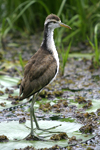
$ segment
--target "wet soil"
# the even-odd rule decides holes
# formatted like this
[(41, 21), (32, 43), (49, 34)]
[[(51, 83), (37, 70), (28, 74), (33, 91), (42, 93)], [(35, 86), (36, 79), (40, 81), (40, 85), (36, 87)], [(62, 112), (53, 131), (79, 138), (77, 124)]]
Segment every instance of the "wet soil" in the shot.
[[(88, 108), (92, 108), (93, 104), (92, 100), (94, 99), (98, 101), (99, 103), (100, 99), (100, 68), (96, 69), (94, 68), (90, 68), (91, 64), (91, 60), (89, 60), (85, 58), (79, 58), (75, 57), (71, 58), (69, 57), (67, 62), (66, 64), (65, 71), (63, 76), (60, 75), (60, 71), (55, 81), (50, 84), (43, 89), (39, 95), (38, 101), (42, 103), (39, 106), (40, 107), (36, 109), (36, 116), (38, 120), (43, 119), (48, 119), (57, 120), (65, 118), (70, 118), (74, 119), (78, 122), (82, 123), (84, 125), (79, 130), (83, 133), (89, 134), (94, 133), (95, 137), (91, 139), (82, 143), (75, 138), (77, 137), (73, 137), (69, 139), (69, 143), (72, 146), (68, 146), (64, 148), (60, 147), (57, 145), (49, 149), (74, 150), (99, 150), (100, 148), (100, 108), (97, 108), (95, 111), (91, 112), (87, 112)], [(3, 53), (3, 56), (0, 63), (1, 74), (6, 74), (6, 73), (11, 76), (17, 76), (21, 77), (19, 73), (14, 67), (14, 65), (10, 67), (7, 67), (5, 62), (11, 62), (14, 64), (19, 63), (19, 53), (21, 53), (25, 64), (27, 61), (39, 47), (41, 40), (39, 42), (37, 36), (32, 36), (28, 38), (30, 39), (24, 38), (20, 40), (17, 40), (12, 37), (9, 37), (6, 41), (6, 48)], [(0, 121), (19, 120), (19, 124), (24, 122), (28, 119), (30, 119), (30, 114), (27, 110), (28, 110), (30, 104), (28, 103), (26, 106), (19, 108), (4, 111), (4, 113), (0, 113), (1, 118)], [(50, 102), (56, 98), (60, 99), (54, 104), (52, 106)], [(8, 93), (8, 95), (14, 93), (10, 89), (6, 89), (5, 93)], [(22, 150), (26, 150), (26, 149), (30, 150), (35, 149), (32, 147), (27, 147)], [(22, 67), (18, 64), (17, 68), (22, 72)], [(48, 99), (49, 102), (43, 103), (42, 104), (43, 99)], [(58, 114), (55, 116), (48, 113), (51, 112), (51, 111)], [(0, 103), (1, 107), (5, 107), (5, 103)], [(10, 44), (10, 46), (9, 43), (16, 43), (16, 46)], [(4, 95), (2, 91), (0, 91), (0, 95)], [(55, 135), (56, 139), (59, 138), (57, 135)], [(19, 89), (19, 86), (15, 87)], [(37, 41), (35, 42), (33, 44), (33, 41)], [(14, 99), (15, 101), (15, 98), (11, 98)], [(12, 105), (14, 102), (13, 100)], [(14, 39), (13, 41), (11, 40)], [(10, 97), (9, 95), (8, 98)]]

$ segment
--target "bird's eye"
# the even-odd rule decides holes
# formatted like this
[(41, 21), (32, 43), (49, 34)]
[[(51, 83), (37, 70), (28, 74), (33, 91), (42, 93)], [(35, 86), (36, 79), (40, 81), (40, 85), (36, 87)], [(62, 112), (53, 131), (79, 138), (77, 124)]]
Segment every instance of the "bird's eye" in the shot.
[(57, 23), (54, 21), (52, 21), (52, 23)]

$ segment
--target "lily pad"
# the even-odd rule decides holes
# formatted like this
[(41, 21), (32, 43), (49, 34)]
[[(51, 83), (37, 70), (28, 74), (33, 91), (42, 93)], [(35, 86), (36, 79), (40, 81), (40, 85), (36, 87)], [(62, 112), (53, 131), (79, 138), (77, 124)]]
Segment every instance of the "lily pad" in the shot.
[[(98, 108), (99, 110), (100, 106), (100, 100), (92, 99), (91, 98), (92, 106), (91, 107), (86, 109), (85, 112), (91, 113), (92, 112), (96, 112)], [(81, 108), (85, 105), (83, 104), (79, 104), (76, 102), (72, 100), (70, 100), (71, 102), (72, 103), (68, 105), (75, 105), (79, 108)]]
[[(27, 121), (25, 126), (24, 124), (19, 124), (19, 122), (17, 121), (13, 121), (9, 122), (4, 122), (0, 123), (0, 127), (1, 131), (0, 130), (0, 135), (4, 135), (3, 134), (7, 136), (9, 140), (9, 142), (5, 143), (0, 143), (0, 149), (7, 150), (9, 146), (9, 149), (22, 148), (26, 147), (27, 146), (33, 146), (35, 148), (49, 148), (57, 144), (58, 145), (64, 147), (68, 145), (68, 140), (52, 141), (49, 140), (53, 133), (44, 132), (39, 130), (36, 130), (35, 133), (40, 135), (41, 136), (45, 136), (49, 135), (49, 137), (45, 138), (48, 141), (30, 141), (22, 140), (30, 133), (30, 129), (27, 128), (26, 126), (27, 126), (30, 127), (30, 121)], [(69, 137), (76, 136), (76, 139), (81, 139), (85, 140), (89, 139), (94, 136), (92, 134), (87, 136), (84, 135), (79, 132), (79, 129), (82, 125), (78, 123), (67, 122), (53, 121), (39, 121), (39, 126), (40, 124), (41, 128), (49, 128), (53, 126), (56, 126), (61, 124), (62, 125), (54, 129), (52, 129), (52, 131), (61, 132), (66, 132), (68, 136)], [(13, 139), (18, 139), (16, 140)], [(16, 141), (18, 140), (19, 140), (20, 141)]]
[[(8, 88), (10, 89), (8, 90), (13, 90), (13, 94), (10, 95), (14, 96), (18, 96), (19, 94), (19, 89), (17, 89), (13, 86), (16, 86), (19, 80), (20, 79), (16, 77), (4, 76), (6, 75), (1, 75), (0, 78), (0, 92), (1, 90), (4, 94), (1, 96), (0, 97), (0, 103), (5, 103), (5, 107), (2, 107), (0, 104), (0, 111), (2, 111), (2, 110), (7, 108), (12, 107), (11, 101), (12, 102), (13, 101), (8, 100), (8, 95), (10, 94), (5, 93), (5, 89)], [(26, 102), (26, 98), (25, 100), (22, 100), (24, 101), (20, 103), (22, 103)], [(16, 105), (12, 105), (14, 106)]]
[(93, 99), (92, 102), (92, 106), (86, 110), (86, 112), (91, 113), (92, 112), (96, 112), (98, 108), (99, 110), (100, 106), (100, 100)]
[(5, 76), (1, 75), (0, 78), (0, 84), (4, 86), (5, 87), (9, 87), (16, 86), (19, 80), (19, 78), (15, 77)]

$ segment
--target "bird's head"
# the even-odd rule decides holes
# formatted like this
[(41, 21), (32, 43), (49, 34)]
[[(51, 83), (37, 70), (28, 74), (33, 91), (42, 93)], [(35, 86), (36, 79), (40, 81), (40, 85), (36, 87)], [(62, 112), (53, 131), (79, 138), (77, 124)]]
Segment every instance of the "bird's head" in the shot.
[(48, 27), (49, 28), (54, 29), (59, 27), (63, 27), (71, 29), (71, 27), (67, 25), (66, 25), (63, 23), (61, 21), (59, 17), (53, 14), (51, 14), (47, 16), (45, 21), (44, 26)]

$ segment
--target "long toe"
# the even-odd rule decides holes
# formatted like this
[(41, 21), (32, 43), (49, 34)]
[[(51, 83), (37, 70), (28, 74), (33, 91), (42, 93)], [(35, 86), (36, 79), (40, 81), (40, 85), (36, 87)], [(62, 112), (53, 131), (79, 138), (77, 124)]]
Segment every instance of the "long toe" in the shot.
[(31, 141), (46, 141), (42, 138), (45, 138), (43, 137), (32, 135), (31, 136), (31, 132), (27, 137), (23, 138), (26, 140)]

